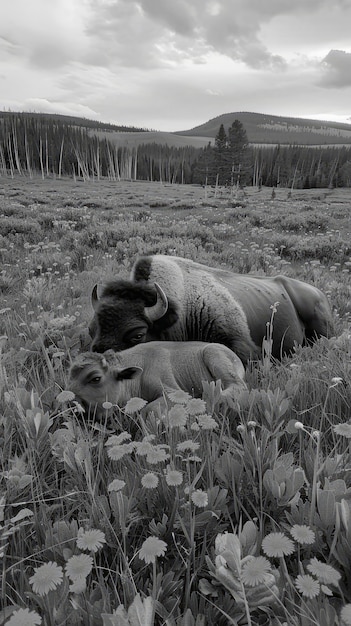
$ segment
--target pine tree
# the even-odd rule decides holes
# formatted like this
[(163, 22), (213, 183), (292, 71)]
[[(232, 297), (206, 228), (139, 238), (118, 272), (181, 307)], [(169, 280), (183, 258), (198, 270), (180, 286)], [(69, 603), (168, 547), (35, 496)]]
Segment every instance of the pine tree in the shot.
[(242, 185), (247, 183), (250, 176), (251, 176), (250, 169), (248, 149), (248, 139), (246, 131), (242, 123), (236, 119), (232, 124), (228, 131), (228, 161), (230, 164), (230, 177), (231, 185), (237, 184)]

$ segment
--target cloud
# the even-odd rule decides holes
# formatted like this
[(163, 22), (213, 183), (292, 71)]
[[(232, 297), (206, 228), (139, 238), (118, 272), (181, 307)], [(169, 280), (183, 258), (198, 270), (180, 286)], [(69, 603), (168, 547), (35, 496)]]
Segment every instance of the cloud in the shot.
[(322, 78), (320, 80), (320, 85), (327, 87), (334, 87), (343, 88), (351, 86), (351, 53), (341, 50), (330, 50), (322, 62), (323, 74)]
[(50, 113), (83, 117), (96, 120), (100, 118), (100, 114), (89, 107), (75, 102), (68, 102), (52, 101), (41, 98), (29, 98), (20, 103), (13, 103), (10, 110), (17, 111), (28, 111), (38, 113)]

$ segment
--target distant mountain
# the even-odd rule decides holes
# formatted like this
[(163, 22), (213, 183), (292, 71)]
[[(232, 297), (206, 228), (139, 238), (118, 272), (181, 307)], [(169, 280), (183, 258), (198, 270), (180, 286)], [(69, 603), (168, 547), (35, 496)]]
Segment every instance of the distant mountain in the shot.
[(250, 143), (257, 144), (278, 144), (321, 145), (351, 144), (351, 124), (279, 116), (246, 112), (234, 112), (221, 115), (189, 130), (176, 132), (177, 135), (193, 137), (199, 136), (214, 139), (222, 123), (227, 131), (235, 119), (239, 120), (245, 128)]

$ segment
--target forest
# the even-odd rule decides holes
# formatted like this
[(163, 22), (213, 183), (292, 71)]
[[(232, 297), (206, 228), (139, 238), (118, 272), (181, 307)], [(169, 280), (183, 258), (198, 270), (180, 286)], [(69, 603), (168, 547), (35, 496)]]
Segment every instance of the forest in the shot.
[(96, 137), (90, 120), (80, 120), (81, 126), (77, 125), (72, 118), (58, 116), (16, 113), (7, 113), (0, 117), (0, 175), (12, 177), (16, 174), (31, 177), (39, 174), (43, 178), (68, 176), (85, 180), (105, 178), (109, 180), (140, 180), (187, 184), (231, 186), (260, 186), (295, 188), (326, 188), (349, 187), (351, 183), (351, 146), (326, 146), (310, 147), (298, 145), (255, 145), (249, 144), (244, 126), (236, 119), (228, 130), (221, 126), (214, 142), (203, 149), (188, 146), (180, 148), (168, 145), (142, 144), (136, 147), (117, 146), (113, 140)]

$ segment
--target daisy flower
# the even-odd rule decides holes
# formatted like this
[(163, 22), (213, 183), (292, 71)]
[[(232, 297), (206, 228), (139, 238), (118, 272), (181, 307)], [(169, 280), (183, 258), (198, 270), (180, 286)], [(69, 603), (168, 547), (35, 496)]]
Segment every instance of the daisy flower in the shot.
[(177, 446), (177, 451), (181, 452), (185, 452), (188, 451), (193, 453), (194, 452), (200, 448), (200, 444), (191, 440), (186, 440), (186, 441), (178, 443)]
[(190, 394), (182, 390), (178, 390), (167, 394), (169, 398), (173, 403), (180, 404), (186, 404), (191, 398)]
[(84, 530), (83, 528), (79, 528), (78, 532), (77, 543), (78, 548), (82, 550), (87, 550), (95, 553), (102, 548), (104, 543), (106, 543), (105, 534), (101, 530), (97, 529)]
[(293, 543), (285, 534), (281, 532), (268, 534), (262, 541), (262, 548), (265, 553), (268, 557), (281, 557), (292, 554), (295, 548)]
[(123, 489), (126, 484), (125, 481), (118, 479), (114, 479), (108, 486), (108, 490), (109, 492), (114, 491), (116, 492), (121, 490), (122, 489)]
[(124, 408), (125, 412), (131, 414), (139, 412), (148, 404), (147, 401), (137, 397), (132, 397), (127, 403)]
[(315, 539), (315, 534), (313, 530), (309, 526), (305, 525), (294, 524), (290, 530), (292, 537), (300, 544), (310, 544), (314, 543)]
[(131, 434), (125, 431), (124, 431), (118, 435), (111, 435), (107, 440), (105, 444), (105, 446), (116, 446), (121, 444), (131, 439)]
[(155, 563), (156, 557), (164, 556), (167, 549), (167, 544), (162, 540), (156, 537), (152, 536), (144, 541), (139, 552), (139, 556), (146, 564)]
[(316, 558), (312, 558), (307, 566), (308, 571), (318, 578), (320, 582), (326, 584), (326, 585), (331, 584), (337, 585), (341, 578), (341, 574), (334, 568), (328, 564), (324, 563), (320, 561)]
[(24, 609), (20, 608), (12, 613), (10, 619), (6, 622), (6, 626), (38, 626), (42, 623), (42, 619), (38, 613), (31, 611), (27, 608)]
[(56, 400), (60, 403), (63, 403), (73, 401), (75, 398), (75, 394), (72, 392), (68, 390), (64, 390), (57, 395), (59, 396), (56, 396)]
[(208, 493), (200, 489), (196, 489), (198, 490), (194, 490), (191, 494), (191, 499), (192, 501), (197, 507), (202, 508), (206, 507), (208, 504)]
[(319, 595), (320, 590), (320, 586), (319, 582), (309, 575), (298, 575), (295, 581), (296, 588), (301, 594), (303, 596), (311, 599)]
[(340, 616), (341, 619), (345, 624), (350, 625), (351, 625), (351, 604), (347, 604), (341, 609)]
[(158, 476), (155, 473), (151, 472), (147, 472), (141, 479), (142, 486), (147, 489), (152, 489), (156, 488), (159, 482)]
[(182, 484), (183, 480), (183, 473), (177, 470), (172, 470), (168, 465), (165, 478), (166, 482), (169, 486), (178, 486)]
[(188, 416), (186, 411), (183, 406), (178, 404), (174, 406), (168, 411), (168, 415), (169, 425), (171, 428), (180, 427), (184, 427), (186, 424)]
[(351, 424), (347, 423), (343, 423), (334, 426), (333, 429), (336, 434), (339, 435), (343, 436), (347, 438), (351, 438)]
[(193, 398), (187, 402), (186, 408), (188, 413), (188, 414), (193, 416), (195, 415), (204, 414), (206, 411), (206, 403), (201, 399)]
[(147, 454), (146, 459), (147, 462), (151, 464), (156, 464), (160, 462), (164, 462), (170, 458), (170, 456), (163, 447), (157, 446), (153, 446)]
[(86, 589), (86, 578), (83, 576), (75, 579), (69, 587), (69, 591), (72, 593), (77, 593), (75, 594), (83, 593)]
[(135, 451), (137, 455), (142, 456), (146, 456), (149, 452), (153, 450), (153, 446), (152, 443), (144, 438), (143, 440), (139, 442), (135, 442)]
[(124, 456), (133, 452), (134, 446), (134, 444), (130, 443), (129, 444), (113, 445), (108, 447), (107, 453), (109, 458), (116, 461), (121, 459)]
[(29, 581), (32, 586), (33, 591), (39, 595), (42, 596), (46, 595), (49, 591), (54, 590), (62, 582), (63, 578), (63, 571), (61, 566), (59, 566), (54, 562), (51, 561), (35, 569), (35, 572)]
[(206, 414), (202, 415), (201, 415), (197, 416), (197, 422), (200, 427), (204, 430), (213, 430), (219, 427), (216, 421), (211, 415)]
[(267, 558), (262, 556), (257, 557), (253, 557), (245, 563), (242, 569), (241, 576), (243, 583), (248, 586), (253, 587), (257, 585), (265, 582), (266, 576), (271, 570), (271, 565)]
[(91, 556), (84, 554), (74, 555), (67, 561), (65, 569), (67, 575), (73, 582), (80, 578), (88, 576), (92, 570), (93, 564), (93, 560)]

